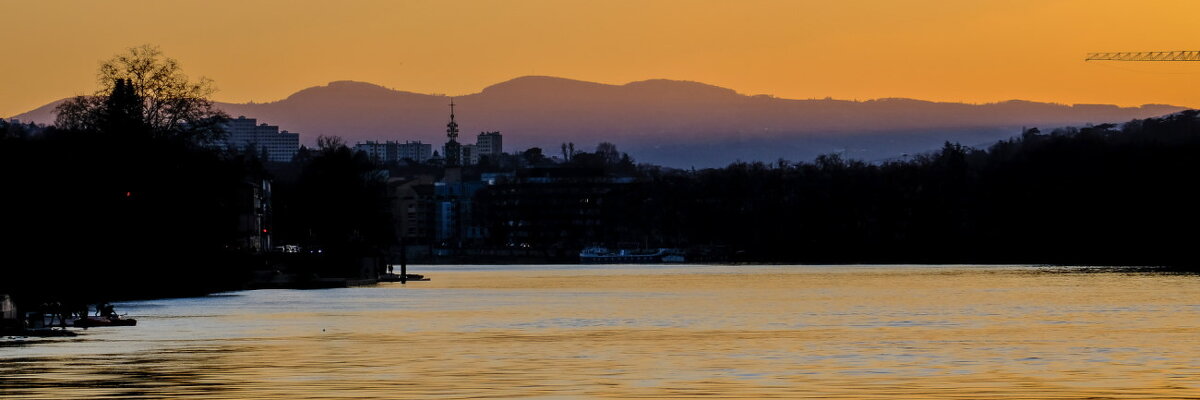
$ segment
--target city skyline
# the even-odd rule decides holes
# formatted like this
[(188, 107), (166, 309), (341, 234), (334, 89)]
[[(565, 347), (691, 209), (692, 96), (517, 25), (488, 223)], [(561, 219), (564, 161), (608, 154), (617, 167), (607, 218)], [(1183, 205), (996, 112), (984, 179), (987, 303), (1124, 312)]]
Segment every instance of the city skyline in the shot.
[(1196, 98), (1181, 81), (1198, 72), (1193, 64), (1123, 64), (1082, 61), (1085, 53), (1096, 51), (1194, 50), (1188, 15), (1200, 10), (1200, 4), (1168, 1), (1095, 3), (1083, 1), (955, 2), (938, 1), (894, 2), (866, 0), (836, 3), (760, 1), (733, 5), (716, 2), (607, 2), (602, 4), (529, 1), (494, 3), (469, 1), (446, 5), (423, 2), (356, 2), (349, 4), (255, 2), (251, 3), (135, 2), (122, 4), (8, 3), (8, 15), (24, 15), (1, 29), (6, 36), (26, 38), (8, 49), (23, 61), (8, 64), (0, 82), (8, 94), (0, 99), (0, 115), (12, 116), (65, 97), (93, 92), (96, 61), (130, 47), (150, 42), (180, 61), (190, 76), (212, 78), (219, 88), (213, 100), (233, 103), (279, 101), (297, 88), (339, 80), (359, 80), (407, 91), (456, 95), (474, 94), (490, 83), (527, 75), (547, 75), (614, 84), (657, 78), (698, 81), (745, 93), (800, 99), (829, 97), (852, 100), (899, 97), (936, 101), (984, 103), (1016, 99), (1062, 103), (1197, 105)]

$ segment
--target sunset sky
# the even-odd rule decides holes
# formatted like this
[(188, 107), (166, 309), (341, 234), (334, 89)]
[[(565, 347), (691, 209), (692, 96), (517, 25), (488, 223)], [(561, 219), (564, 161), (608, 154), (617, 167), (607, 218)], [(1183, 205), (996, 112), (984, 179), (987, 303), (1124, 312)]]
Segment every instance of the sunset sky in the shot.
[(144, 42), (157, 45), (169, 56), (179, 60), (189, 75), (210, 77), (218, 85), (217, 101), (275, 101), (303, 88), (338, 80), (366, 81), (401, 90), (452, 95), (474, 93), (491, 84), (526, 75), (545, 75), (616, 84), (654, 78), (701, 81), (750, 94), (771, 94), (779, 97), (859, 99), (898, 97), (979, 103), (1018, 99), (1066, 103), (1165, 104), (1200, 106), (1200, 63), (1083, 62), (1085, 53), (1098, 51), (1200, 50), (1199, 1), (1014, 0), (998, 1), (971, 0), (707, 1), (568, 1), (564, 0), (450, 1), (30, 1), (0, 0), (5, 59), (0, 65), (0, 116), (16, 115), (60, 98), (93, 92), (98, 62)]

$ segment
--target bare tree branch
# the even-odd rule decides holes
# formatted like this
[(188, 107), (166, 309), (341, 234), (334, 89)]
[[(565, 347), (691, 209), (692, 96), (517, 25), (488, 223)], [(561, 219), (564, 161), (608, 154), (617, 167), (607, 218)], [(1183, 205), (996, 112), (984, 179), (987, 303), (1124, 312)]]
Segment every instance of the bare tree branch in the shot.
[(100, 106), (103, 102), (99, 100), (109, 95), (118, 79), (128, 80), (143, 103), (143, 120), (155, 135), (181, 138), (197, 142), (207, 142), (220, 138), (224, 133), (221, 125), (229, 116), (217, 109), (209, 98), (216, 90), (212, 80), (203, 77), (193, 81), (184, 74), (177, 60), (165, 57), (158, 47), (147, 44), (130, 48), (124, 53), (116, 55), (102, 63), (97, 74), (99, 88), (94, 97), (80, 97), (69, 101), (58, 107), (58, 116), (56, 123), (61, 127), (75, 129), (94, 129)]

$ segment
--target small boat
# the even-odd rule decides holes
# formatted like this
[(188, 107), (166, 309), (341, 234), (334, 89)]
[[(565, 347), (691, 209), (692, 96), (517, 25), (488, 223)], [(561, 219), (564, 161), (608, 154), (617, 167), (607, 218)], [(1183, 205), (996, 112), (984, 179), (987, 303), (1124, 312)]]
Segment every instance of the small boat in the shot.
[(637, 250), (621, 249), (613, 251), (603, 247), (590, 247), (580, 251), (580, 263), (587, 263), (680, 263), (685, 261), (682, 250), (676, 249), (663, 248), (644, 250)]
[(72, 326), (85, 328), (92, 327), (115, 326), (134, 326), (137, 324), (137, 320), (132, 318), (126, 318), (114, 315), (109, 317), (103, 316), (91, 316), (84, 318), (75, 319)]
[(421, 281), (430, 281), (430, 278), (425, 277), (424, 275), (416, 274), (404, 274), (403, 277), (399, 274), (391, 273), (387, 273), (379, 275), (378, 281), (382, 282)]

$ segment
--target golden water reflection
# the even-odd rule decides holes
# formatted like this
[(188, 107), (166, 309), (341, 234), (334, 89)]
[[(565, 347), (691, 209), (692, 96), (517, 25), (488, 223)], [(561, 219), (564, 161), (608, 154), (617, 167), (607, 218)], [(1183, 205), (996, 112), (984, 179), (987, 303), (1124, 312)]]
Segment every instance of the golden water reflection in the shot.
[(618, 267), (427, 267), (431, 282), (311, 291), (263, 290), (207, 297), (126, 303), (118, 306), (140, 318), (137, 328), (93, 329), (76, 338), (0, 348), (0, 398), (104, 398), (659, 398), (692, 397), (769, 398), (1200, 398), (1200, 278), (1194, 276), (1109, 273), (1067, 273), (1035, 268), (959, 267)]

